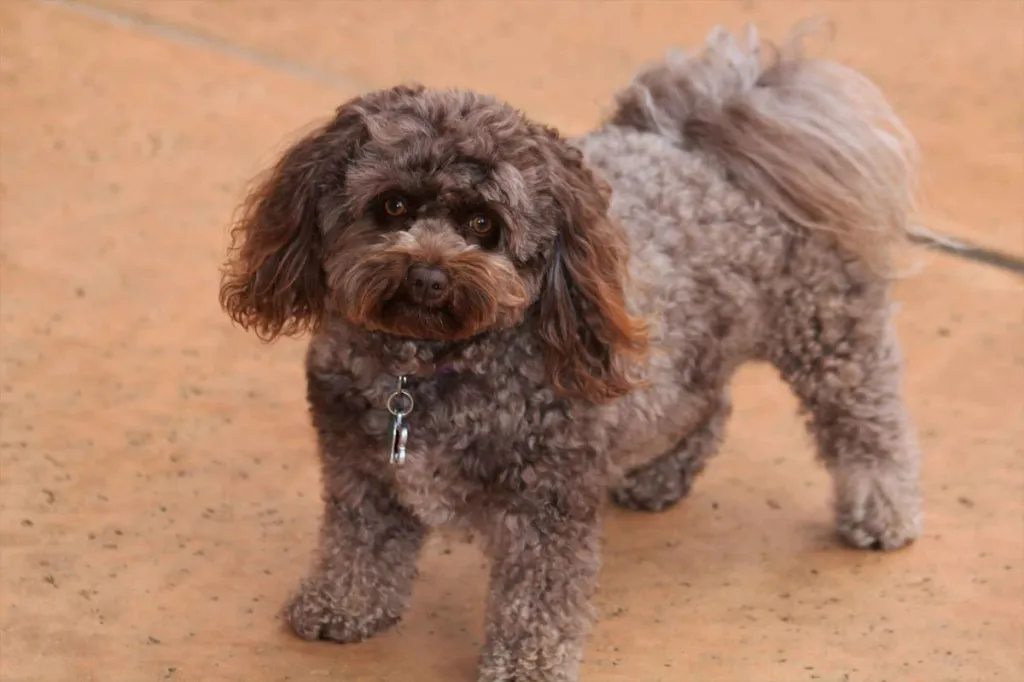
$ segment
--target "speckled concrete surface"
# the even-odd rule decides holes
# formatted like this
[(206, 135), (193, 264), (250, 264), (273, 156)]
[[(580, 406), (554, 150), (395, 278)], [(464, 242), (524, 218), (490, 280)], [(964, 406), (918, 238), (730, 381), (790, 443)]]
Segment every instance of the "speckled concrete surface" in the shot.
[[(825, 10), (840, 29), (835, 52), (882, 83), (922, 143), (927, 224), (1019, 255), (1024, 253), (1024, 3), (1010, 1), (539, 3), (212, 2), (103, 0), (82, 3), (0, 0), (0, 678), (5, 682), (218, 682), (222, 681), (471, 682), (481, 623), (484, 572), (478, 551), (440, 536), (427, 548), (412, 611), (395, 631), (353, 648), (302, 643), (283, 630), (276, 611), (305, 568), (316, 530), (316, 472), (301, 383), (301, 341), (265, 347), (228, 324), (216, 305), (217, 272), (231, 212), (247, 179), (303, 127), (358, 90), (409, 78), (492, 90), (573, 133), (596, 121), (611, 91), (643, 60), (701, 37), (712, 24), (756, 20), (774, 35), (796, 20)], [(907, 390), (926, 454), (927, 534), (911, 549), (887, 556), (843, 550), (830, 535), (827, 488), (783, 386), (764, 368), (749, 368), (737, 379), (736, 414), (724, 449), (685, 505), (657, 518), (610, 511), (596, 627), (582, 677), (597, 682), (904, 682), (1020, 680), (1024, 659), (1024, 292), (1021, 278), (984, 266), (920, 251), (919, 271), (900, 284), (901, 328), (908, 356)]]

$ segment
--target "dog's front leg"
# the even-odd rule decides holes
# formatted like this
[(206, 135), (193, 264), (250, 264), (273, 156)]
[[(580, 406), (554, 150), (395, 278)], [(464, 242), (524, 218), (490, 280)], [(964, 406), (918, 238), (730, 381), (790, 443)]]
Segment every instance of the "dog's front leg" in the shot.
[(313, 570), (285, 608), (285, 617), (292, 629), (301, 637), (308, 640), (323, 639), (346, 643), (364, 640), (393, 625), (401, 618), (410, 597), (416, 572), (415, 561), (426, 531), (423, 525), (395, 499), (389, 486), (381, 481), (362, 478), (354, 471), (333, 472), (325, 466), (324, 515), (322, 521), (318, 551)]
[(584, 520), (573, 520), (558, 514), (546, 513), (540, 518), (510, 515), (499, 520), (491, 539), (493, 560), (486, 615), (486, 643), (480, 666), (479, 682), (575, 682), (591, 617), (590, 600), (599, 566), (598, 545), (598, 524), (596, 514)]

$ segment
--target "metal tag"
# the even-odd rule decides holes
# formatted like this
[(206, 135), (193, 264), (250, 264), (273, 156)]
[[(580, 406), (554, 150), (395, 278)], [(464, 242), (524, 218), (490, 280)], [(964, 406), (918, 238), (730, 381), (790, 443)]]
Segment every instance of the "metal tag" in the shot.
[(400, 465), (404, 464), (406, 457), (406, 446), (408, 439), (408, 428), (404, 422), (404, 415), (400, 413), (392, 415), (389, 428), (390, 440), (390, 447), (389, 458), (392, 465)]
[(409, 433), (404, 418), (412, 411), (414, 404), (412, 395), (406, 389), (408, 379), (404, 376), (397, 377), (395, 391), (387, 398), (386, 407), (391, 415), (389, 427), (389, 460), (392, 465), (402, 465), (406, 458), (406, 447)]

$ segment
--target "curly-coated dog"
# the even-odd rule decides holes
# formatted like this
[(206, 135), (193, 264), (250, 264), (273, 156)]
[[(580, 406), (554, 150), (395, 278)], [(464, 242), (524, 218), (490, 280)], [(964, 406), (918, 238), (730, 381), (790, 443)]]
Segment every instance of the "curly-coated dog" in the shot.
[(676, 54), (644, 70), (618, 94), (611, 116), (595, 131), (570, 141), (489, 95), (403, 86), (370, 93), (343, 104), (332, 120), (291, 146), (246, 202), (222, 282), (221, 303), (234, 320), (265, 338), (311, 331), (307, 360), (308, 400), (319, 443), (324, 503), (319, 549), (311, 572), (284, 611), (290, 626), (303, 638), (355, 643), (399, 621), (413, 589), (418, 551), (431, 527), (466, 528), (481, 538), (491, 562), (485, 645), (478, 668), (481, 682), (563, 682), (577, 679), (598, 566), (599, 513), (608, 490), (620, 506), (659, 511), (679, 502), (722, 439), (731, 374), (745, 361), (772, 362), (803, 404), (821, 458), (833, 477), (837, 531), (851, 545), (894, 550), (919, 534), (918, 448), (900, 393), (901, 360), (891, 317), (891, 262), (912, 210), (913, 143), (880, 93), (864, 76), (836, 63), (807, 58), (791, 45), (766, 55), (754, 33), (741, 42), (720, 30), (694, 55)]

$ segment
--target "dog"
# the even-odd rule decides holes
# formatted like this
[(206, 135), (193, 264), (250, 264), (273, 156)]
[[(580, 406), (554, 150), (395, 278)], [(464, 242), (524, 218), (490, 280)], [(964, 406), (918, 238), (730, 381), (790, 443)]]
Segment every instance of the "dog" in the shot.
[(232, 320), (266, 340), (309, 332), (306, 366), (308, 405), (318, 440), (324, 506), (314, 566), (282, 613), (299, 637), (349, 643), (366, 639), (400, 621), (413, 587), (418, 551), (431, 528), (463, 528), (479, 538), (491, 562), (484, 643), (477, 672), (480, 682), (570, 682), (578, 679), (599, 563), (600, 510), (608, 495), (628, 509), (655, 512), (678, 503), (719, 445), (730, 410), (728, 382), (739, 365), (752, 361), (772, 363), (800, 400), (821, 460), (833, 478), (837, 534), (855, 547), (893, 550), (912, 542), (921, 530), (918, 445), (901, 393), (902, 358), (892, 319), (892, 262), (913, 208), (914, 143), (880, 91), (867, 77), (841, 64), (804, 56), (798, 38), (771, 49), (751, 30), (745, 41), (717, 28), (701, 49), (648, 65), (616, 95), (611, 113), (593, 131), (572, 140), (485, 93), (402, 85), (367, 93), (342, 104), (332, 119), (293, 144), (252, 190), (236, 220), (219, 299)]

